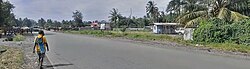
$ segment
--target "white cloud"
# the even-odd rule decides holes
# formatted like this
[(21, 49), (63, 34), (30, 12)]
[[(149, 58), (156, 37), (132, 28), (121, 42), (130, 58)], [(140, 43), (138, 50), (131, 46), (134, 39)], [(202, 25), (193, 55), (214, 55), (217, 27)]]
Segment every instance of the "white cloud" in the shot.
[[(134, 9), (133, 10), (133, 15), (136, 16), (140, 17), (144, 15), (145, 15), (145, 9), (146, 3), (150, 0), (8, 0), (16, 6), (15, 10), (14, 8), (14, 13), (15, 13), (17, 17), (26, 17), (31, 18), (36, 20), (40, 18), (44, 18), (49, 19), (47, 18), (58, 20), (64, 20), (62, 19), (71, 20), (72, 18), (72, 12), (75, 10), (79, 10), (83, 13), (84, 17), (84, 20), (97, 20), (108, 19), (109, 13), (112, 8), (118, 8), (122, 15), (128, 16), (130, 13), (130, 8)], [(160, 10), (164, 10), (166, 7), (169, 0), (155, 0), (155, 2), (160, 9)]]

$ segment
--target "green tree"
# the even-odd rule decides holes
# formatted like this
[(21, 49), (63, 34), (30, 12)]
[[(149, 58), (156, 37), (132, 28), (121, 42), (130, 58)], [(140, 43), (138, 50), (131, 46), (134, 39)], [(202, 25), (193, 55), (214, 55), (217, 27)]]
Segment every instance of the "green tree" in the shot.
[(176, 23), (176, 19), (178, 16), (178, 14), (174, 13), (169, 13), (168, 15), (167, 13), (165, 17), (166, 21), (166, 22), (171, 23)]
[(53, 27), (53, 23), (52, 19), (47, 19), (45, 26), (45, 28), (48, 28)]
[(154, 22), (158, 22), (158, 17), (160, 13), (159, 12), (158, 6), (157, 8), (156, 5), (154, 2), (155, 1), (149, 1), (147, 4), (146, 9), (147, 17), (148, 15), (150, 19), (154, 24)]
[(170, 13), (174, 13), (178, 15), (180, 15), (182, 7), (181, 7), (183, 4), (182, 0), (171, 0), (168, 5), (166, 11), (166, 12)]
[(166, 17), (166, 15), (164, 11), (161, 11), (158, 19), (159, 22), (163, 23), (167, 22)]
[(24, 25), (23, 26), (31, 27), (33, 25), (30, 19), (26, 18), (24, 18), (23, 23)]
[(150, 20), (146, 17), (148, 16), (143, 16), (144, 27), (145, 26), (149, 26), (150, 22)]
[(54, 21), (55, 26), (53, 27), (59, 28), (57, 27), (61, 27), (61, 22), (57, 21)]
[(0, 17), (0, 26), (4, 26), (9, 27), (10, 26), (14, 26), (15, 24), (14, 20), (15, 18), (14, 14), (12, 12), (13, 8), (15, 8), (13, 4), (12, 4), (8, 1), (4, 2), (1, 0), (0, 3), (0, 14), (1, 12)]
[(18, 27), (22, 27), (23, 25), (23, 20), (24, 19), (20, 18), (19, 19), (18, 18), (16, 22)]
[(62, 22), (62, 27), (64, 28), (69, 27), (69, 23), (65, 20), (62, 20), (61, 24)]
[[(0, 14), (0, 27), (4, 26), (3, 25), (3, 23), (4, 19), (3, 14)], [(3, 12), (3, 8), (2, 10), (3, 6), (2, 8), (3, 4), (3, 2), (4, 1), (0, 0), (0, 13), (4, 13)]]
[[(181, 14), (179, 15), (177, 14), (178, 16), (176, 20), (176, 21), (181, 23), (186, 26), (185, 27), (189, 26), (193, 26), (200, 22), (200, 20), (207, 19), (214, 17), (216, 17), (225, 20), (229, 22), (234, 21), (239, 21), (243, 19), (248, 18), (250, 12), (248, 11), (250, 8), (249, 4), (250, 2), (249, 0), (182, 0), (181, 3), (182, 4), (178, 4), (179, 0), (172, 0), (169, 4), (167, 10), (170, 11), (174, 11), (175, 13), (176, 9), (174, 8), (179, 7), (181, 7)], [(178, 1), (178, 2), (175, 3), (175, 1)], [(179, 10), (178, 8), (177, 10)]]
[(182, 14), (178, 16), (176, 21), (184, 25), (185, 25), (185, 27), (197, 25), (195, 24), (199, 23), (199, 21), (208, 17), (208, 7), (206, 5), (202, 4), (197, 4), (200, 2), (197, 0), (183, 0), (183, 5), (182, 3), (183, 9)]
[(120, 20), (122, 17), (122, 16), (118, 10), (119, 9), (114, 8), (110, 11), (109, 15), (110, 14), (109, 18), (111, 19), (109, 19), (111, 22), (111, 28), (115, 27), (118, 28), (119, 28), (119, 24)]
[(238, 21), (246, 18), (250, 18), (248, 17), (250, 12), (249, 9), (250, 11), (250, 6), (247, 5), (250, 3), (248, 0), (212, 0), (211, 4), (212, 8), (212, 12), (211, 10), (212, 15), (217, 17), (221, 19), (223, 19), (227, 21)]
[(77, 10), (74, 12), (73, 11), (73, 16), (72, 16), (77, 24), (78, 27), (80, 27), (83, 22), (82, 21), (83, 17), (81, 12)]
[(46, 21), (42, 18), (38, 20), (38, 25), (43, 28), (45, 28)]

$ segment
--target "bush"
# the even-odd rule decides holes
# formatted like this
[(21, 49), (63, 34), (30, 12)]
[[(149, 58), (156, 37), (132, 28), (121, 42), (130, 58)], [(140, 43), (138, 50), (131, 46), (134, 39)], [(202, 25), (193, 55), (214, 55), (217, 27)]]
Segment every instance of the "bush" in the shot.
[(197, 42), (214, 43), (220, 43), (231, 42), (239, 44), (248, 44), (250, 41), (250, 34), (249, 36), (250, 30), (250, 20), (245, 20), (238, 22), (233, 23), (229, 22), (227, 22), (223, 20), (216, 18), (208, 20), (207, 21), (205, 20), (200, 23), (199, 28), (197, 28), (194, 32), (194, 41)]
[(17, 35), (12, 39), (15, 41), (24, 41), (25, 39), (25, 37), (21, 35)]

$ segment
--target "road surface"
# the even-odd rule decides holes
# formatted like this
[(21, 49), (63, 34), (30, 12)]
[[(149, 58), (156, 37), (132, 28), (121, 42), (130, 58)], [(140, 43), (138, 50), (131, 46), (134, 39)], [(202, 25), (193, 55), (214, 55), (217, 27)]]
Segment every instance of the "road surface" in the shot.
[(250, 69), (250, 61), (241, 59), (237, 59), (224, 57), (205, 54), (201, 54), (189, 52), (173, 49), (165, 49), (146, 46), (143, 44), (138, 44), (126, 42), (111, 40), (91, 37), (87, 36), (58, 33), (50, 32), (46, 32), (47, 34), (46, 36), (50, 46), (50, 51), (46, 54), (50, 62), (55, 69)]

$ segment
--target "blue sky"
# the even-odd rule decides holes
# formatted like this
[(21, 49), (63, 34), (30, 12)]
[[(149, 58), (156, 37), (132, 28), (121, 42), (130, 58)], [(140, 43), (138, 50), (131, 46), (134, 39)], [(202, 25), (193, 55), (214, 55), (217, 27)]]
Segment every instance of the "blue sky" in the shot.
[[(122, 15), (128, 16), (130, 13), (130, 8), (132, 8), (133, 12), (133, 16), (141, 17), (147, 13), (145, 13), (145, 9), (146, 3), (150, 0), (9, 0), (15, 7), (14, 12), (16, 16), (16, 17), (20, 17), (22, 18), (27, 17), (36, 20), (40, 18), (50, 19), (57, 20), (64, 20), (62, 19), (68, 20), (72, 20), (72, 12), (76, 10), (80, 10), (83, 14), (84, 19), (82, 20), (108, 20), (109, 13), (112, 8), (118, 8)], [(169, 1), (170, 0), (154, 0), (160, 10), (165, 10), (166, 7)]]

